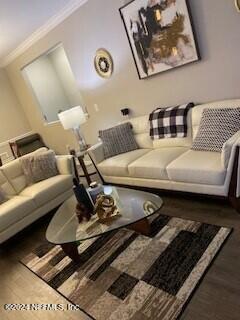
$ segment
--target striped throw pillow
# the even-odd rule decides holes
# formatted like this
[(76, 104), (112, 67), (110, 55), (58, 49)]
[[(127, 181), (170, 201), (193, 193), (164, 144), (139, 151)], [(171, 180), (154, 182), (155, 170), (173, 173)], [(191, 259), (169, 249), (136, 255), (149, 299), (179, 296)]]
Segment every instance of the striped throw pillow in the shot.
[(104, 156), (105, 158), (106, 159), (114, 156), (120, 154), (135, 150), (139, 148), (136, 141), (132, 130), (132, 126), (131, 123), (127, 122), (128, 123), (121, 124), (117, 126), (104, 130), (99, 131), (99, 136), (103, 143)]

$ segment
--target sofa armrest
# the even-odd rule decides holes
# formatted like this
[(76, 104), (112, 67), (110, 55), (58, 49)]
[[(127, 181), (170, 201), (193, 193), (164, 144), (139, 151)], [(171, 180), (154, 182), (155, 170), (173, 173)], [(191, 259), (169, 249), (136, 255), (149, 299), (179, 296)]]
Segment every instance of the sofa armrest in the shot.
[(56, 161), (58, 170), (60, 174), (65, 175), (70, 175), (75, 176), (74, 165), (73, 160), (73, 156), (69, 155), (56, 155)]
[(104, 160), (104, 156), (103, 145), (101, 141), (100, 143), (96, 144), (88, 149), (88, 153), (95, 165), (99, 164), (100, 163)]
[(230, 139), (225, 142), (222, 148), (221, 157), (221, 162), (223, 167), (226, 168), (228, 167), (230, 158), (231, 157), (231, 153), (233, 152), (235, 148), (234, 148), (235, 146), (240, 144), (240, 129), (238, 132), (233, 135)]

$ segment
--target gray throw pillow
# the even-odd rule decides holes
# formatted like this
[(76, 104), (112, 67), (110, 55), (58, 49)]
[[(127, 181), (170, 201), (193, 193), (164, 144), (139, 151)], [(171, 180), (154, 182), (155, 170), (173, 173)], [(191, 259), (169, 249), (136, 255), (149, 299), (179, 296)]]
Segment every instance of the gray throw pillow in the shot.
[(99, 136), (102, 140), (103, 144), (104, 155), (105, 159), (112, 157), (116, 155), (124, 153), (135, 150), (139, 148), (134, 136), (131, 123), (127, 122), (128, 123), (121, 124), (117, 126), (104, 130), (99, 131)]
[(57, 168), (55, 155), (54, 151), (50, 150), (38, 153), (31, 153), (29, 156), (27, 155), (21, 158), (20, 159), (20, 160), (24, 174), (26, 177), (28, 185), (44, 180), (57, 175), (59, 174), (59, 172)]
[(230, 138), (238, 131), (240, 130), (240, 108), (222, 108), (218, 109), (204, 109), (200, 123), (199, 129), (196, 137), (194, 141), (191, 149), (196, 150), (202, 151), (206, 151), (221, 152), (224, 143)]

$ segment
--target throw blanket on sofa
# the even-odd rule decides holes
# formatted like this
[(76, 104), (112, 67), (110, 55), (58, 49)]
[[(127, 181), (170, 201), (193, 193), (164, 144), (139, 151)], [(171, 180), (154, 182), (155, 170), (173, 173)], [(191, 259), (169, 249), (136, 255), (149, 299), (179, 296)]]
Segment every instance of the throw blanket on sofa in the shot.
[(149, 116), (150, 126), (150, 136), (153, 140), (167, 138), (182, 138), (187, 136), (187, 114), (190, 108), (194, 107), (194, 103), (188, 103), (180, 106), (164, 108), (158, 108), (153, 111)]

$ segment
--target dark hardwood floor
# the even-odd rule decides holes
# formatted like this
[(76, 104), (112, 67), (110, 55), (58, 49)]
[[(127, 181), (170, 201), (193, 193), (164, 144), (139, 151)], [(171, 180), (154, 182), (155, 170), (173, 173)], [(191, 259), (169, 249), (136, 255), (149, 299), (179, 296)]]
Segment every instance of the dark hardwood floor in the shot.
[[(201, 199), (178, 195), (163, 195), (164, 206), (161, 210), (162, 213), (172, 216), (185, 218), (222, 226), (226, 226), (234, 228), (233, 232), (204, 278), (181, 317), (182, 320), (240, 320), (240, 215), (236, 212), (227, 204), (218, 200)], [(51, 288), (29, 270), (19, 263), (19, 260), (27, 254), (43, 240), (45, 236), (45, 232), (52, 214), (49, 214), (4, 244), (0, 248), (0, 320), (15, 319), (13, 320), (30, 319), (56, 319), (60, 320), (65, 319), (90, 319), (80, 311), (16, 311), (8, 312), (4, 311), (3, 306), (6, 303), (62, 303), (67, 305), (68, 301)]]

